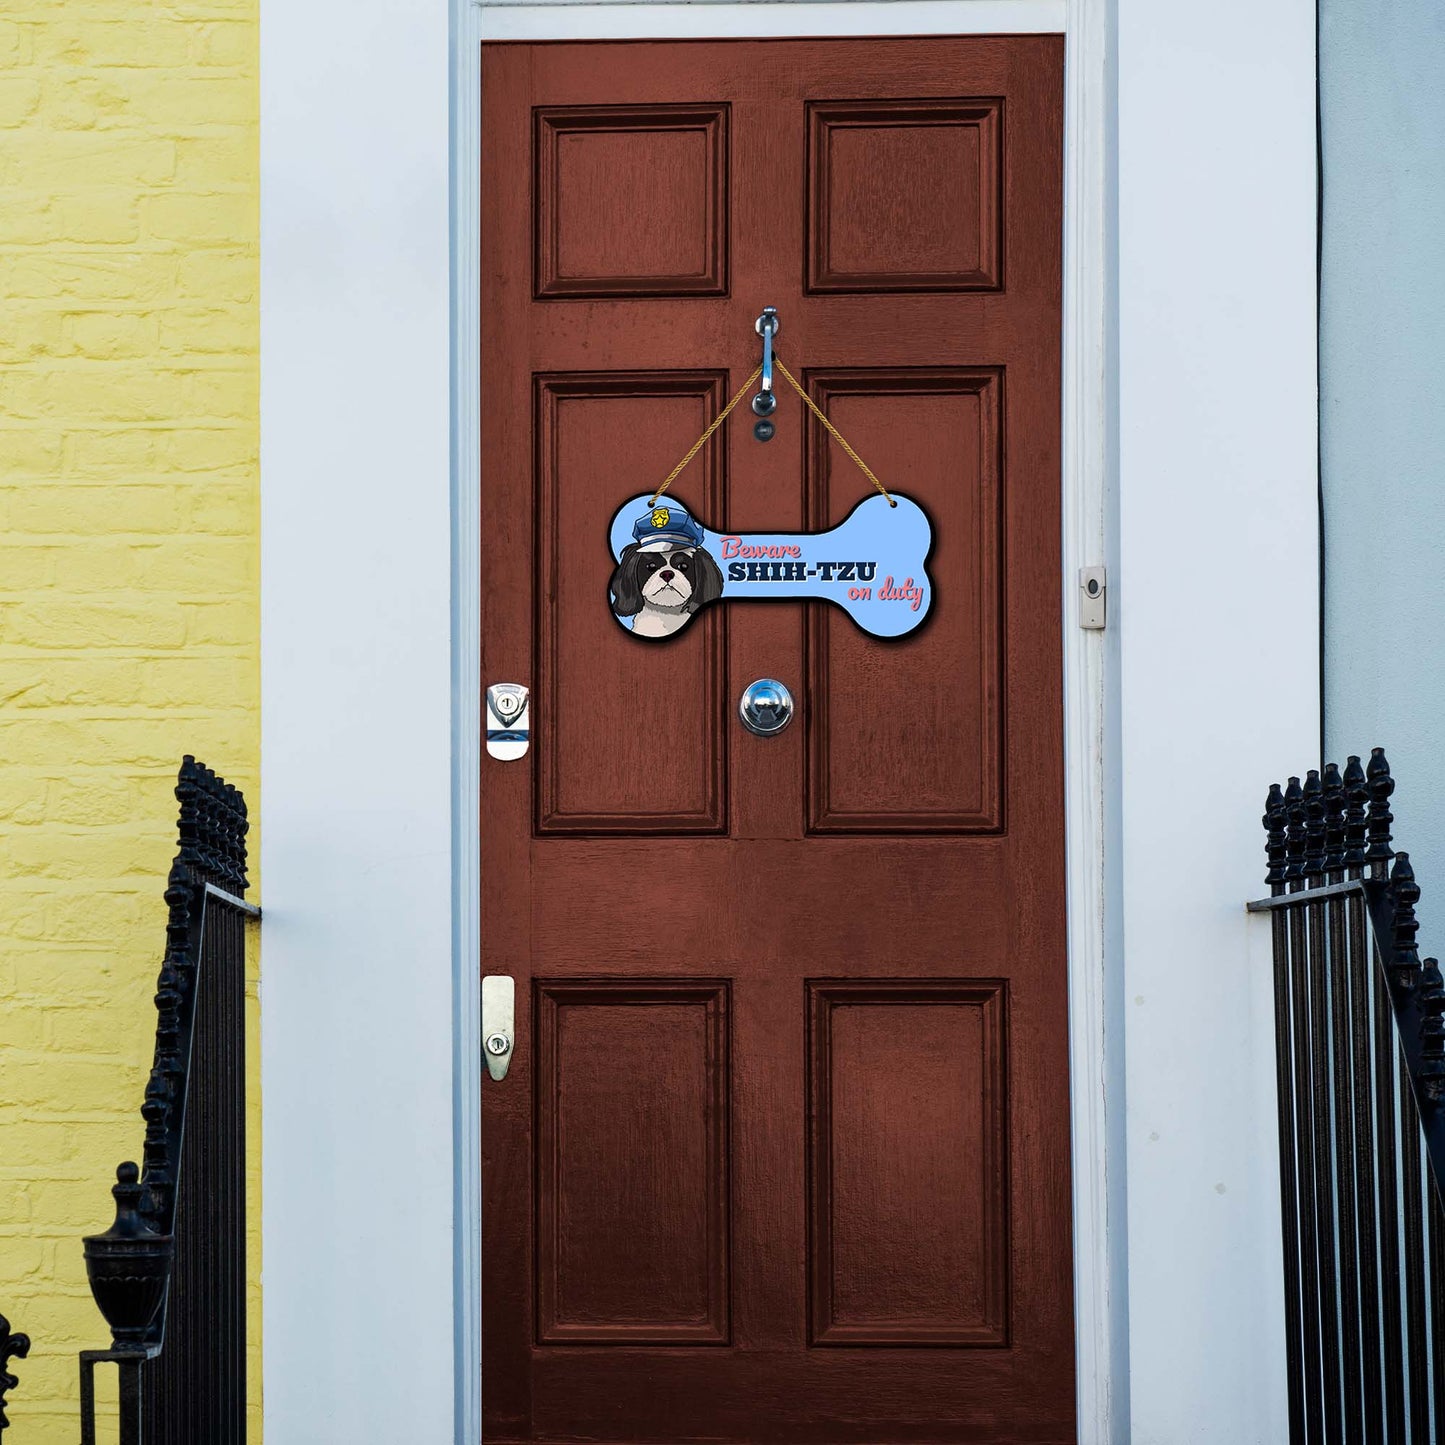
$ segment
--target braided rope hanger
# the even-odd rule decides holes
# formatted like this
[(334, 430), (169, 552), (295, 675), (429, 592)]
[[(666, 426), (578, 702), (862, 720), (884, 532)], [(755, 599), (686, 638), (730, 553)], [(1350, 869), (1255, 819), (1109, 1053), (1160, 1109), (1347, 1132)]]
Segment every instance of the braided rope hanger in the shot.
[[(774, 352), (774, 365), (825, 429), (893, 508), (898, 505), (878, 477), (832, 423)], [(725, 421), (763, 371), (761, 363), (746, 379), (717, 416), (657, 488), (649, 505), (654, 505)]]

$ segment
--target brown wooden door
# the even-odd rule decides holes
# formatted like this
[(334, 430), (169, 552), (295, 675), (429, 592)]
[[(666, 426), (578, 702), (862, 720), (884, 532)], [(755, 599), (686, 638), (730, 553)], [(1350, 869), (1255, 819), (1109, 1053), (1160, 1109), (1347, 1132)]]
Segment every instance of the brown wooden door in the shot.
[[(482, 676), (532, 686), (533, 750), (525, 762), (482, 761), (483, 968), (518, 981), (517, 1044), (506, 1081), (483, 1083), (485, 1441), (502, 1442), (1061, 1442), (1074, 1440), (1061, 699), (1059, 458), (1062, 39), (1034, 37), (491, 45), (483, 48)], [(607, 526), (618, 505), (659, 481), (758, 360), (753, 320), (766, 303), (781, 310), (780, 354), (884, 480), (924, 503), (935, 520), (933, 613), (917, 634), (882, 643), (824, 604), (723, 604), (663, 644), (630, 638), (609, 615)], [(773, 442), (755, 442), (746, 406), (673, 489), (707, 525), (744, 531), (824, 528), (842, 520), (869, 485), (784, 390)], [(746, 683), (769, 675), (787, 683), (799, 703), (794, 726), (770, 740), (743, 731), (736, 705)]]

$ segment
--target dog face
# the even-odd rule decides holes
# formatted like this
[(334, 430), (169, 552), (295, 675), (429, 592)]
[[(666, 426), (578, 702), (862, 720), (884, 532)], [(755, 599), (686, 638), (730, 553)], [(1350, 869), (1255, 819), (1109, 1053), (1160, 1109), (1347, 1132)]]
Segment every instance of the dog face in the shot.
[(614, 610), (619, 617), (633, 616), (647, 608), (670, 613), (690, 615), (706, 603), (717, 600), (723, 593), (723, 577), (717, 564), (705, 549), (670, 543), (630, 544), (625, 547), (610, 584), (615, 599)]
[(639, 555), (638, 572), (642, 595), (645, 601), (659, 607), (683, 607), (694, 594), (695, 549), (687, 547), (669, 548), (642, 548)]

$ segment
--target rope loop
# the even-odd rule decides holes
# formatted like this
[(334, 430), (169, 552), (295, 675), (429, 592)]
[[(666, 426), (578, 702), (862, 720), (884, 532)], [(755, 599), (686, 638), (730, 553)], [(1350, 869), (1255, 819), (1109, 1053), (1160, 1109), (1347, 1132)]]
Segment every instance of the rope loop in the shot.
[(803, 387), (774, 353), (774, 361), (777, 369), (797, 393), (804, 403), (825, 429), (888, 502), (890, 507), (896, 507), (897, 503), (880, 480), (828, 418)]
[[(777, 369), (825, 429), (893, 508), (898, 504), (873, 471), (837, 429), (774, 352), (773, 360)], [(763, 371), (761, 363), (747, 378), (716, 417), (654, 492), (649, 505), (654, 505), (722, 425)]]
[(724, 422), (756, 380), (761, 376), (762, 368), (760, 363), (727, 403), (720, 413), (709, 425), (655, 491), (649, 505), (654, 505), (676, 478), (687, 466)]

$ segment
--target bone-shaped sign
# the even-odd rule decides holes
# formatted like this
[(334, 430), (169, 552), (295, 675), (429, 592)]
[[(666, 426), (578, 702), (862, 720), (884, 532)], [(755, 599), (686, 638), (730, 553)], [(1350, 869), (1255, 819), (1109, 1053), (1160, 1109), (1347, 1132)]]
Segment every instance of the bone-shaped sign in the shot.
[(611, 524), (610, 543), (616, 565), (610, 584), (613, 614), (636, 637), (657, 640), (677, 634), (702, 607), (718, 601), (819, 599), (837, 604), (865, 631), (877, 637), (897, 637), (913, 630), (924, 620), (932, 603), (932, 585), (925, 568), (932, 541), (932, 525), (921, 505), (895, 492), (891, 504), (882, 494), (866, 498), (836, 528), (820, 533), (726, 533), (706, 528), (670, 494), (655, 501), (646, 493), (620, 507)]

